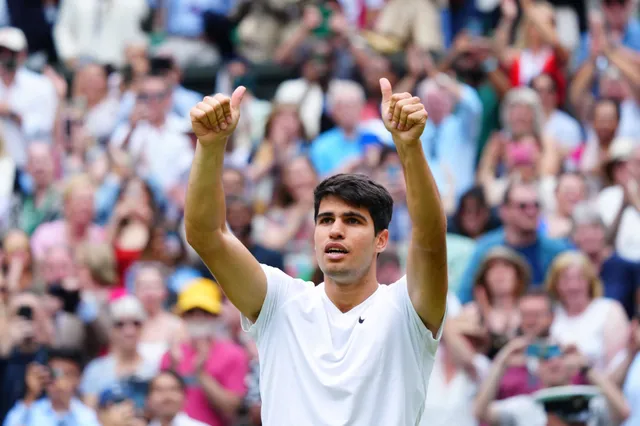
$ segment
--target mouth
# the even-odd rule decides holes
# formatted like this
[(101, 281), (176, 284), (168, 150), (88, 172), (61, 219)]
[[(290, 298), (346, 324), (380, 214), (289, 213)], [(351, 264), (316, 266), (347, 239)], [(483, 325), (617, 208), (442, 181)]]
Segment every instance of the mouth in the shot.
[(342, 244), (336, 243), (330, 243), (325, 246), (325, 255), (331, 260), (339, 260), (345, 257), (349, 252)]

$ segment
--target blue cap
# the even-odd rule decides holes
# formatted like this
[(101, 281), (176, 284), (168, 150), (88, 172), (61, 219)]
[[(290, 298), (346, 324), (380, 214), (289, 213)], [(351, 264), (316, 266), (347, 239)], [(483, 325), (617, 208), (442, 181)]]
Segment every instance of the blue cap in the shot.
[(115, 385), (106, 389), (100, 393), (98, 402), (99, 408), (103, 409), (113, 404), (118, 404), (128, 400), (132, 400), (132, 397), (130, 393), (125, 387), (119, 385)]

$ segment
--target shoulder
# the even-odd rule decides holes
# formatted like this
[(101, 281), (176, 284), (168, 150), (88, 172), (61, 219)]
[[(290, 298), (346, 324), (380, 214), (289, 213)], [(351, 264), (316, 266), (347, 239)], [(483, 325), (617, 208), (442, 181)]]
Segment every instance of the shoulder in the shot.
[(477, 240), (476, 247), (476, 251), (484, 251), (489, 249), (497, 245), (500, 245), (504, 243), (504, 228), (500, 228), (486, 234)]
[(243, 347), (231, 341), (225, 341), (227, 340), (218, 342), (218, 346), (217, 351), (222, 354), (224, 354), (225, 359), (229, 362), (241, 362), (243, 363), (248, 362), (248, 357)]
[(93, 423), (84, 423), (93, 420), (97, 420), (96, 414), (94, 410), (82, 402), (78, 399), (74, 398), (71, 402), (71, 408), (75, 414), (79, 414), (82, 418), (83, 422), (83, 426), (88, 426)]

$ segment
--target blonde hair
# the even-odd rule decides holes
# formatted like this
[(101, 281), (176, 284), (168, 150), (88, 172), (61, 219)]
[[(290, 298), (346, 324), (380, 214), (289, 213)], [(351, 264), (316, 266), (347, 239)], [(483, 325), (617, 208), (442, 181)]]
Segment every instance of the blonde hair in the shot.
[(569, 251), (560, 254), (554, 260), (547, 274), (545, 285), (547, 291), (554, 299), (559, 300), (559, 296), (557, 288), (560, 276), (566, 269), (572, 266), (579, 266), (589, 285), (589, 293), (592, 300), (603, 296), (603, 286), (595, 268), (588, 257), (579, 251)]
[(75, 191), (80, 188), (90, 187), (94, 191), (95, 187), (91, 178), (88, 174), (84, 173), (72, 175), (64, 184), (64, 187), (62, 193), (65, 203)]
[(76, 249), (77, 262), (88, 268), (92, 278), (100, 284), (110, 286), (115, 285), (117, 280), (116, 263), (115, 255), (111, 245), (104, 243), (83, 243)]

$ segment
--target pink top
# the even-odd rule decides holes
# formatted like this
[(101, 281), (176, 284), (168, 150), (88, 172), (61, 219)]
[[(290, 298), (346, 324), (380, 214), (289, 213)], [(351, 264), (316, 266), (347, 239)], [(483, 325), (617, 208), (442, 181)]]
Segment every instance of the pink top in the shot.
[[(249, 358), (242, 347), (230, 341), (215, 341), (211, 347), (209, 355), (204, 367), (205, 371), (219, 383), (224, 389), (240, 396), (244, 396), (246, 392), (245, 380), (249, 369)], [(213, 409), (204, 392), (198, 384), (194, 376), (194, 365), (197, 355), (194, 347), (187, 343), (182, 345), (182, 360), (174, 370), (183, 377), (187, 386), (186, 398), (184, 410), (189, 417), (211, 426), (228, 426), (223, 417)], [(161, 370), (168, 370), (171, 366), (169, 352), (163, 356), (161, 363)]]
[[(49, 248), (60, 246), (64, 246), (68, 244), (67, 237), (66, 226), (64, 220), (44, 223), (37, 227), (31, 239), (32, 253), (36, 259), (41, 259)], [(100, 226), (93, 224), (88, 229), (86, 241), (97, 243), (105, 242), (105, 232)]]

